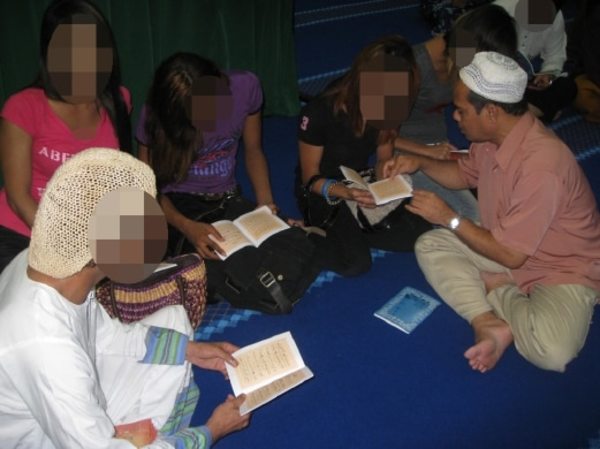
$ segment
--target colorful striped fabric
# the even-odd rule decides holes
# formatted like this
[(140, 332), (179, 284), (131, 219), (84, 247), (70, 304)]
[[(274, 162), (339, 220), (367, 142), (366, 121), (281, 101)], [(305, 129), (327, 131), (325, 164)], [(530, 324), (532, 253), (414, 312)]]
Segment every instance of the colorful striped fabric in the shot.
[(180, 431), (170, 437), (163, 439), (170, 444), (176, 449), (206, 449), (210, 448), (212, 441), (209, 430), (204, 426), (199, 427), (189, 428)]
[(140, 363), (167, 365), (180, 365), (184, 363), (186, 350), (189, 339), (186, 335), (170, 329), (152, 326), (150, 327), (145, 340), (146, 346), (146, 354)]
[(164, 426), (160, 429), (160, 433), (164, 435), (173, 435), (182, 429), (187, 428), (191, 421), (192, 416), (198, 402), (200, 395), (199, 389), (194, 381), (192, 376), (189, 386), (181, 391), (177, 397), (174, 408)]

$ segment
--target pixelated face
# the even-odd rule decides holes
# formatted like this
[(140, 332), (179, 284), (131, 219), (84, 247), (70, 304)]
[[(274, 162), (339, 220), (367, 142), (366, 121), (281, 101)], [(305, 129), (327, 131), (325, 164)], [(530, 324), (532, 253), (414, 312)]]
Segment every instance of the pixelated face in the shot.
[(162, 260), (167, 247), (167, 227), (164, 215), (157, 201), (149, 194), (135, 188), (123, 188), (106, 194), (98, 204), (90, 220), (89, 233), (89, 242), (93, 260), (104, 274), (115, 282), (131, 284), (142, 281), (151, 274)]
[(231, 118), (233, 106), (233, 102), (230, 90), (225, 80), (214, 76), (206, 76), (199, 79), (193, 86), (192, 91), (193, 93), (191, 101), (191, 122), (196, 129), (204, 132), (211, 131), (215, 131), (217, 124), (221, 121), (226, 121)]
[(388, 55), (384, 55), (375, 60), (364, 70), (360, 72), (359, 88), (360, 100), (360, 110), (364, 120), (370, 125), (380, 130), (395, 129), (399, 127), (401, 123), (407, 119), (414, 102), (416, 90), (415, 75), (406, 64), (400, 62), (399, 58)]
[[(71, 24), (62, 24), (57, 26), (49, 43), (47, 55), (47, 68), (51, 83), (65, 101), (75, 104), (88, 103), (93, 102), (105, 88), (109, 80), (113, 64), (113, 49), (107, 44), (109, 38), (103, 30), (95, 24), (85, 23), (75, 23)], [(74, 21), (78, 20), (75, 16)]]
[(543, 31), (552, 25), (557, 14), (556, 6), (552, 0), (519, 0), (515, 8), (515, 18), (520, 27), (529, 31), (536, 32)]
[(485, 108), (478, 114), (475, 108), (468, 99), (469, 91), (468, 87), (459, 79), (455, 84), (453, 96), (454, 104), (456, 108), (453, 114), (453, 118), (457, 123), (460, 129), (467, 139), (473, 142), (480, 142), (489, 140), (486, 131), (484, 116)]
[(474, 33), (463, 29), (458, 29), (454, 36), (454, 41), (448, 43), (448, 69), (449, 73), (456, 73), (463, 67), (469, 65), (472, 61), (477, 51), (476, 39)]

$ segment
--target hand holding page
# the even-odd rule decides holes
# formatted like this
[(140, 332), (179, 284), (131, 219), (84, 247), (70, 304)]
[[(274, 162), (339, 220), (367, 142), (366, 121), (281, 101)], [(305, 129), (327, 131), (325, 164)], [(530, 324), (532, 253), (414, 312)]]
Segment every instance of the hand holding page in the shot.
[(368, 183), (361, 177), (359, 173), (352, 169), (341, 165), (340, 169), (345, 178), (358, 186), (358, 188), (363, 188), (369, 190), (375, 200), (376, 205), (381, 205), (394, 200), (412, 196), (412, 187), (403, 175), (399, 175), (372, 183)]
[(271, 209), (265, 205), (255, 210), (242, 215), (233, 221), (223, 220), (212, 223), (224, 239), (223, 241), (217, 241), (212, 235), (211, 237), (225, 252), (225, 256), (219, 255), (219, 257), (224, 260), (235, 252), (246, 246), (253, 246), (257, 247), (268, 238), (273, 235), (290, 227), (288, 224), (272, 213)]
[(233, 355), (239, 363), (237, 367), (225, 364), (235, 397), (246, 393), (246, 399), (240, 408), (240, 415), (245, 414), (257, 408), (313, 377), (313, 373), (306, 367), (290, 332), (286, 332), (239, 349)]

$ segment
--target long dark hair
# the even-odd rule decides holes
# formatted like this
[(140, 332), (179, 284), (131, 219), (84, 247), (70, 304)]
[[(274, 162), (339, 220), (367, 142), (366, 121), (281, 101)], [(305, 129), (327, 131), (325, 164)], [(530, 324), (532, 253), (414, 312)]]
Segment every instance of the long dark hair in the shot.
[[(412, 48), (404, 38), (398, 35), (391, 35), (380, 38), (363, 48), (355, 58), (351, 67), (339, 80), (325, 91), (322, 95), (332, 97), (333, 101), (334, 114), (339, 114), (342, 110), (349, 116), (352, 128), (357, 138), (364, 134), (364, 120), (360, 108), (360, 73), (369, 67), (370, 63), (377, 57), (384, 55), (389, 55), (397, 57), (405, 62), (410, 69), (412, 77), (417, 69), (416, 63)], [(379, 131), (378, 144), (386, 143), (396, 138), (397, 130), (391, 129)]]
[(160, 64), (155, 73), (153, 82), (147, 98), (147, 113), (145, 127), (150, 164), (155, 172), (159, 189), (170, 183), (183, 181), (187, 176), (188, 170), (196, 156), (196, 150), (202, 143), (202, 134), (191, 122), (191, 106), (193, 85), (202, 77), (212, 76), (228, 80), (215, 63), (196, 54), (180, 52), (172, 55)]
[(48, 98), (59, 101), (65, 101), (53, 84), (47, 66), (48, 48), (52, 37), (57, 27), (62, 24), (83, 23), (88, 23), (96, 25), (98, 43), (105, 47), (112, 47), (112, 70), (103, 91), (99, 93), (98, 98), (102, 106), (106, 110), (116, 132), (121, 150), (131, 152), (131, 127), (129, 115), (126, 104), (120, 89), (121, 81), (119, 57), (113, 34), (108, 22), (97, 7), (87, 0), (55, 0), (47, 8), (43, 17), (40, 36), (40, 58), (39, 62), (40, 68), (38, 76), (32, 85), (43, 89)]

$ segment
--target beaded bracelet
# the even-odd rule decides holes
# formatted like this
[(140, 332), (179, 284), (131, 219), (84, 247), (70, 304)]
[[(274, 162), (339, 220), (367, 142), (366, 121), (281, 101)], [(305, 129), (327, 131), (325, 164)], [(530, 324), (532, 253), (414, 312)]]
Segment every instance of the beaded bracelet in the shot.
[(328, 181), (326, 190), (325, 191), (325, 195), (323, 195), (328, 205), (336, 205), (340, 203), (342, 199), (338, 197), (331, 197), (330, 194), (333, 187), (338, 184), (338, 181), (332, 180), (326, 180)]

